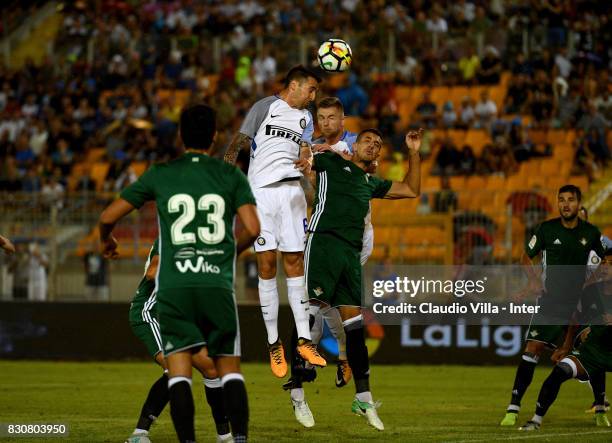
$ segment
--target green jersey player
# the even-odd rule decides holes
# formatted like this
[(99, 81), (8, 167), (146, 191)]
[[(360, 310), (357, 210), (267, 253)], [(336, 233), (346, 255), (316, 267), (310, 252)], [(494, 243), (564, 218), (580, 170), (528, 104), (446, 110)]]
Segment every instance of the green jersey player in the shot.
[[(111, 204), (100, 216), (100, 233), (105, 256), (109, 258), (117, 257), (117, 243), (111, 234), (115, 225), (120, 219), (148, 201), (156, 201), (160, 229), (159, 236), (160, 262), (156, 277), (158, 312), (163, 349), (169, 370), (169, 392), (172, 418), (180, 441), (195, 441), (193, 398), (191, 392), (192, 361), (204, 366), (211, 355), (214, 361), (214, 369), (221, 378), (224, 398), (235, 441), (246, 441), (248, 424), (248, 405), (244, 380), (240, 372), (240, 341), (237, 312), (233, 290), (236, 249), (240, 251), (248, 247), (259, 233), (259, 223), (256, 213), (254, 198), (245, 176), (235, 167), (208, 156), (206, 152), (212, 143), (215, 133), (215, 111), (204, 105), (195, 105), (181, 111), (179, 131), (187, 152), (175, 160), (153, 166), (136, 181), (122, 192), (119, 199)], [(233, 232), (234, 217), (240, 216), (244, 230), (236, 243)]]
[[(169, 400), (167, 369), (167, 365), (163, 355), (160, 329), (157, 315), (155, 278), (159, 262), (158, 240), (155, 240), (148, 255), (143, 276), (130, 305), (129, 316), (130, 328), (145, 346), (149, 354), (163, 369), (163, 374), (151, 387), (140, 414), (136, 427), (131, 436), (127, 439), (125, 443), (150, 443), (148, 436), (151, 426), (164, 409)], [(218, 377), (210, 378), (215, 376), (215, 372), (203, 367), (205, 394), (215, 422), (218, 442), (232, 441), (229, 424), (225, 410), (221, 381)]]
[(393, 182), (368, 175), (366, 171), (379, 154), (382, 146), (382, 136), (377, 129), (366, 129), (359, 134), (353, 146), (354, 155), (350, 161), (333, 152), (326, 152), (315, 155), (312, 168), (317, 174), (317, 185), (314, 210), (308, 226), (308, 237), (305, 254), (307, 291), (311, 302), (311, 309), (335, 307), (339, 310), (346, 336), (346, 350), (349, 364), (352, 370), (356, 388), (356, 395), (352, 405), (352, 412), (366, 417), (369, 424), (382, 431), (384, 426), (377, 414), (369, 386), (369, 365), (361, 312), (362, 279), (360, 259), (366, 216), (371, 198), (387, 198), (396, 199), (417, 197), (420, 192), (420, 162), (419, 153), (422, 131), (414, 131), (407, 134), (406, 143), (409, 153), (409, 171), (403, 182)]
[[(600, 321), (580, 333), (580, 342), (566, 357), (561, 359), (544, 382), (539, 394), (534, 417), (519, 429), (526, 431), (538, 430), (542, 424), (543, 418), (556, 398), (562, 383), (572, 378), (590, 381), (595, 396), (594, 409), (596, 426), (610, 427), (610, 421), (606, 415), (605, 394), (605, 372), (612, 372), (612, 304), (612, 249), (607, 249), (605, 258), (593, 276), (587, 281), (587, 286), (594, 286), (603, 297), (604, 312)], [(566, 337), (565, 345), (571, 342), (578, 327), (569, 327)]]
[(512, 426), (516, 424), (522, 398), (532, 380), (535, 368), (544, 349), (548, 347), (554, 349), (564, 333), (576, 308), (585, 280), (588, 263), (592, 254), (603, 257), (603, 249), (600, 232), (596, 227), (578, 217), (578, 213), (581, 205), (581, 190), (574, 185), (565, 185), (558, 190), (558, 206), (560, 217), (543, 222), (532, 237), (527, 239), (525, 264), (529, 264), (538, 255), (542, 254), (545, 282), (543, 286), (540, 278), (532, 271), (528, 293), (543, 294), (540, 298), (541, 313), (533, 316), (531, 325), (527, 333), (526, 345), (516, 374), (510, 403), (501, 424), (503, 426)]

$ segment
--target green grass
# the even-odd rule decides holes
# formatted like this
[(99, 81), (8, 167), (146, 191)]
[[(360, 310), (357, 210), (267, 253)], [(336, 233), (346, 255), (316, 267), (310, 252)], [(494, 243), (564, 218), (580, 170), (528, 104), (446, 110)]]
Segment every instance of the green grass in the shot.
[[(588, 386), (573, 381), (565, 383), (540, 432), (525, 435), (514, 429), (501, 429), (498, 425), (504, 413), (514, 375), (514, 367), (425, 366), (377, 366), (372, 368), (372, 389), (375, 399), (384, 401), (379, 413), (387, 429), (382, 434), (367, 426), (364, 419), (351, 414), (350, 407), (353, 396), (353, 385), (338, 390), (333, 384), (334, 372), (332, 368), (320, 371), (316, 382), (306, 386), (306, 395), (316, 420), (316, 427), (306, 430), (295, 421), (287, 394), (280, 389), (281, 382), (272, 376), (267, 366), (260, 364), (244, 364), (251, 411), (250, 432), (252, 442), (293, 441), (321, 442), (436, 441), (510, 441), (563, 442), (612, 441), (612, 429), (595, 428), (591, 415), (583, 413), (593, 399)], [(64, 422), (70, 425), (70, 439), (61, 441), (88, 442), (122, 442), (133, 429), (141, 406), (150, 385), (159, 375), (159, 370), (151, 363), (99, 363), (21, 362), (0, 362), (0, 422)], [(199, 441), (214, 441), (214, 428), (198, 375), (194, 387)], [(550, 368), (537, 368), (534, 381), (526, 396), (519, 424), (531, 417), (538, 389)], [(152, 442), (176, 441), (169, 414), (166, 409), (151, 431)], [(43, 440), (19, 438), (4, 441), (39, 442)]]

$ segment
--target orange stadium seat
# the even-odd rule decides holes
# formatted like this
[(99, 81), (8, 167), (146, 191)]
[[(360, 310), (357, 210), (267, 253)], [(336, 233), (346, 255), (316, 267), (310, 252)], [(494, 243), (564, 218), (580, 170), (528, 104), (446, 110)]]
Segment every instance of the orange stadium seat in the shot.
[(582, 175), (580, 176), (571, 176), (569, 180), (569, 184), (570, 183), (578, 187), (579, 187), (582, 192), (582, 193), (586, 193), (588, 191), (589, 185), (589, 181), (587, 176), (586, 175)]
[(344, 123), (345, 129), (346, 129), (353, 132), (358, 133), (362, 130), (363, 122), (361, 118), (357, 116), (346, 116), (345, 119)]
[(447, 134), (451, 139), (456, 146), (460, 148), (466, 143), (464, 143), (466, 136), (466, 132), (465, 130), (461, 130), (451, 129), (450, 131), (449, 129)]
[(101, 190), (104, 184), (110, 165), (109, 163), (105, 162), (96, 162), (91, 165), (90, 174), (91, 179), (96, 182), (96, 188), (99, 192)]
[(437, 86), (432, 88), (430, 92), (431, 94), (431, 99), (436, 105), (439, 111), (446, 101), (450, 100), (450, 92), (448, 87), (441, 86)]
[(411, 100), (412, 88), (408, 86), (400, 85), (402, 86), (397, 86), (395, 89), (395, 99), (399, 102), (405, 101), (409, 101)]
[(484, 130), (472, 129), (467, 131), (464, 143), (472, 147), (475, 155), (480, 156), (485, 145), (492, 142), (489, 134)]
[(132, 162), (130, 166), (132, 170), (138, 177), (142, 175), (146, 170), (148, 166), (148, 162), (144, 161), (140, 161), (136, 162)]
[(455, 109), (458, 111), (461, 104), (462, 100), (465, 96), (469, 96), (469, 88), (465, 86), (455, 86), (450, 88), (449, 93), (449, 100), (452, 100), (455, 106)]

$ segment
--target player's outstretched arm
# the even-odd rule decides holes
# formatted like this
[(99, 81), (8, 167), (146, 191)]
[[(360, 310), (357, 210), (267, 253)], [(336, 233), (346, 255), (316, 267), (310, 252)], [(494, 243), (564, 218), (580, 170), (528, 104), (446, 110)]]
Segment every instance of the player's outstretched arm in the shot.
[(0, 249), (4, 250), (8, 255), (13, 254), (15, 251), (15, 247), (11, 241), (7, 238), (1, 235), (0, 236)]
[(256, 206), (252, 204), (244, 204), (237, 209), (238, 215), (244, 228), (239, 235), (237, 239), (237, 253), (239, 254), (251, 246), (260, 233), (260, 223), (257, 215)]
[(117, 240), (112, 236), (112, 232), (117, 222), (136, 208), (134, 206), (123, 199), (119, 198), (109, 205), (102, 213), (99, 219), (99, 229), (102, 246), (102, 252), (105, 258), (113, 259), (118, 257), (117, 248)]
[(405, 142), (408, 149), (409, 170), (402, 182), (393, 182), (385, 198), (391, 199), (414, 198), (420, 196), (420, 156), (419, 152), (424, 131), (422, 128), (417, 131), (412, 131), (408, 132), (405, 138)]
[(230, 144), (224, 156), (224, 161), (231, 164), (235, 164), (239, 153), (242, 150), (248, 150), (252, 143), (252, 138), (240, 132), (235, 135)]

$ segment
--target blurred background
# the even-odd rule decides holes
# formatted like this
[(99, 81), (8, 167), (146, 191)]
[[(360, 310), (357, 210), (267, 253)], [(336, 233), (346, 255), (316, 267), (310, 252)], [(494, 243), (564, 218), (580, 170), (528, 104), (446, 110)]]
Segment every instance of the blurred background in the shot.
[[(386, 137), (377, 174), (388, 179), (402, 179), (408, 167), (402, 140), (408, 128), (425, 127), (421, 198), (409, 201), (373, 202), (375, 249), (365, 274), (371, 275), (376, 264), (505, 264), (519, 260), (525, 240), (541, 220), (557, 215), (556, 190), (566, 182), (580, 186), (591, 222), (612, 237), (611, 94), (612, 9), (608, 2), (547, 0), (362, 1), (278, 0), (177, 1), (99, 0), (68, 2), (25, 0), (1, 2), (0, 39), (0, 232), (17, 243), (18, 252), (11, 257), (0, 254), (0, 299), (5, 300), (129, 302), (143, 271), (144, 260), (157, 233), (155, 207), (150, 204), (117, 227), (121, 259), (110, 264), (98, 254), (96, 223), (101, 210), (152, 163), (169, 158), (174, 151), (179, 112), (187, 103), (204, 101), (217, 108), (219, 133), (214, 155), (221, 156), (255, 100), (280, 90), (284, 73), (294, 64), (316, 65), (316, 47), (330, 36), (347, 40), (353, 49), (353, 67), (346, 73), (326, 76), (320, 96), (336, 95), (344, 102), (348, 130), (378, 126)], [(255, 257), (246, 255), (238, 262), (237, 293), (241, 304), (258, 303)], [(249, 153), (242, 152), (238, 164), (246, 170)]]

